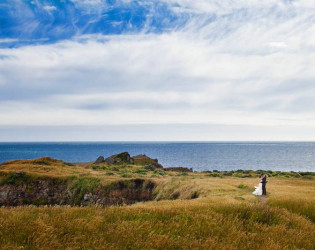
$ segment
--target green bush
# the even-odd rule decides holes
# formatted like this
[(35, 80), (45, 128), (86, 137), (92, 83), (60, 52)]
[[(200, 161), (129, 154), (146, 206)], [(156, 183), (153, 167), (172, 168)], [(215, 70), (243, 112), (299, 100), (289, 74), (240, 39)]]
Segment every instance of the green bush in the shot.
[(226, 171), (222, 174), (225, 176), (232, 176), (233, 173), (229, 171)]
[(212, 177), (217, 177), (222, 178), (222, 176), (220, 174), (216, 173), (211, 173), (205, 176)]
[(4, 179), (2, 179), (1, 184), (15, 184), (23, 182), (26, 182), (30, 180), (31, 178), (32, 177), (28, 175), (23, 171), (19, 171), (17, 172), (8, 172), (10, 173), (6, 175)]
[(166, 171), (157, 170), (154, 170), (153, 175), (158, 175), (163, 176), (168, 175), (164, 172)]
[(180, 176), (186, 176), (190, 175), (186, 172), (183, 172), (178, 175)]
[(238, 185), (238, 188), (241, 189), (245, 189), (250, 188), (248, 186), (244, 184), (242, 184)]
[(143, 175), (145, 175), (149, 172), (145, 169), (137, 169), (135, 172), (135, 173)]
[(124, 173), (120, 175), (122, 176), (120, 177), (126, 178), (130, 178), (133, 176), (129, 173)]
[(199, 195), (200, 195), (198, 191), (194, 191), (191, 196), (191, 199), (195, 199), (199, 197)]
[(236, 173), (232, 176), (239, 178), (242, 178), (243, 175), (240, 173)]
[(84, 191), (92, 191), (97, 187), (100, 185), (100, 179), (95, 178), (91, 177), (73, 177), (69, 178), (68, 186), (72, 189), (78, 189)]
[(69, 177), (67, 180), (68, 188), (73, 191), (73, 196), (71, 199), (70, 204), (73, 205), (79, 205), (85, 193), (90, 192), (92, 192), (101, 185), (101, 183), (100, 179), (95, 178), (91, 177), (80, 177), (72, 176), (74, 177)]
[(115, 166), (112, 166), (110, 169), (110, 170), (118, 172), (120, 170), (119, 167)]

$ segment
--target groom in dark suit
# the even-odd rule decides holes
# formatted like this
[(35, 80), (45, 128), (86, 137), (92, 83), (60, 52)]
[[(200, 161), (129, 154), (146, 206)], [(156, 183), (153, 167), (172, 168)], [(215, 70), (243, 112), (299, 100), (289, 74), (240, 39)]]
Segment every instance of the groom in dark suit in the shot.
[(263, 174), (261, 184), (262, 182), (262, 195), (266, 195), (266, 183), (267, 181), (266, 180), (267, 178), (265, 174)]

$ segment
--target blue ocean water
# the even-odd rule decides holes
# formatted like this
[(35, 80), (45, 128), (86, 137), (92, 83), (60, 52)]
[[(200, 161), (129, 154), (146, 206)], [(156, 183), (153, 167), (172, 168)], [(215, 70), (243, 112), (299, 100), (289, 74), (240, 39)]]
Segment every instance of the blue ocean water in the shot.
[(108, 156), (125, 151), (127, 151), (132, 155), (145, 154), (153, 158), (157, 158), (164, 167), (176, 167), (180, 166), (185, 167), (192, 168), (197, 171), (214, 170), (261, 169), (268, 170), (291, 171), (315, 171), (315, 142), (252, 142), (248, 143), (242, 142), (213, 142), (209, 143), (177, 142), (64, 142), (28, 143), (0, 143), (0, 163), (10, 160), (17, 159), (31, 159), (46, 156), (70, 162), (85, 162), (94, 161), (99, 155)]

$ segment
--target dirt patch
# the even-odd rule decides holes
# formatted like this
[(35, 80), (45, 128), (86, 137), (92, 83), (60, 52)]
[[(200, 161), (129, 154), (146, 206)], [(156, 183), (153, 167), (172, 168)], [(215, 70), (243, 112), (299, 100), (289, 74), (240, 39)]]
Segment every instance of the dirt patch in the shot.
[(265, 197), (261, 196), (258, 196), (259, 202), (260, 204), (265, 205), (266, 204), (266, 200)]

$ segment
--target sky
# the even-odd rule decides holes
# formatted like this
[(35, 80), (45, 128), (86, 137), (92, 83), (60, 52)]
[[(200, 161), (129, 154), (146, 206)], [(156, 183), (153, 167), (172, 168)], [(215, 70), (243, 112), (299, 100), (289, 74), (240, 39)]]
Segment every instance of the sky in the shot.
[(116, 0), (1, 0), (0, 5), (0, 141), (310, 141), (315, 141), (315, 0)]

